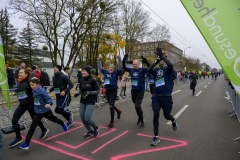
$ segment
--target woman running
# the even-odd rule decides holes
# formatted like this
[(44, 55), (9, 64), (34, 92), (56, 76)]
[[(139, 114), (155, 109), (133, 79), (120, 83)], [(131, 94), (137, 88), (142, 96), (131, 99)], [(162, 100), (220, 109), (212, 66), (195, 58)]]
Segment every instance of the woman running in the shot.
[[(21, 137), (19, 124), (18, 123), (19, 120), (26, 111), (28, 111), (31, 117), (32, 118), (33, 118), (34, 110), (34, 100), (32, 90), (30, 86), (29, 79), (29, 78), (31, 75), (29, 70), (27, 69), (21, 69), (19, 72), (19, 80), (18, 78), (19, 85), (17, 86), (17, 90), (16, 94), (14, 91), (13, 96), (17, 95), (18, 100), (20, 104), (15, 111), (13, 116), (12, 123), (16, 136), (15, 140), (11, 143), (10, 142), (9, 147), (13, 147), (22, 142), (23, 142), (23, 138)], [(39, 124), (40, 129), (41, 127), (42, 133), (40, 137), (38, 138), (43, 139), (47, 136), (48, 130), (43, 125), (41, 121)]]
[[(95, 137), (97, 137), (99, 134), (99, 128), (95, 123), (95, 122), (91, 120), (91, 118), (93, 111), (95, 107), (95, 104), (98, 93), (99, 88), (97, 84), (95, 79), (91, 76), (91, 67), (89, 66), (84, 66), (86, 67), (82, 68), (82, 77), (84, 77), (80, 80), (79, 91), (78, 93), (74, 95), (74, 99), (75, 98), (81, 94), (80, 106), (79, 108), (80, 116), (84, 125), (88, 131), (86, 135), (85, 134), (84, 139), (88, 138), (93, 135)], [(93, 132), (90, 126), (95, 130)]]

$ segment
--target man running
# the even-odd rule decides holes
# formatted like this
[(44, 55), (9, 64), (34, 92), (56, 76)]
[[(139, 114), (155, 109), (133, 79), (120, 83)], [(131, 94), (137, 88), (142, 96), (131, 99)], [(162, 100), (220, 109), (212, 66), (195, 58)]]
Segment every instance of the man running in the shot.
[(193, 92), (192, 96), (194, 96), (195, 92), (195, 88), (197, 83), (198, 77), (196, 74), (195, 70), (194, 69), (192, 73), (194, 74), (190, 75), (189, 79), (191, 79), (190, 88), (191, 90), (192, 88)]
[[(130, 73), (131, 77), (132, 87), (131, 94), (132, 100), (135, 105), (136, 113), (137, 111), (138, 119), (137, 124), (142, 126), (142, 128), (145, 124), (145, 121), (143, 117), (143, 112), (141, 106), (142, 101), (144, 97), (145, 87), (145, 75), (147, 72), (147, 68), (139, 68), (140, 64), (138, 60), (137, 59), (133, 61), (133, 68), (127, 68), (125, 62), (128, 57), (128, 54), (126, 54), (123, 59), (123, 69), (126, 71)], [(141, 58), (143, 63), (144, 63), (149, 67), (150, 65), (145, 57), (142, 56)]]
[(201, 81), (202, 74), (201, 70), (200, 72), (199, 70), (199, 78)]
[(104, 83), (106, 91), (106, 97), (110, 108), (111, 120), (109, 125), (108, 126), (109, 128), (113, 128), (114, 126), (114, 117), (115, 111), (116, 111), (118, 115), (117, 118), (120, 119), (120, 114), (121, 116), (122, 111), (118, 109), (115, 105), (115, 101), (117, 97), (117, 93), (118, 85), (117, 86), (118, 76), (121, 74), (122, 70), (122, 65), (121, 58), (118, 54), (116, 57), (118, 60), (118, 68), (116, 71), (115, 67), (116, 66), (112, 64), (110, 65), (108, 70), (103, 69), (102, 67), (101, 60), (104, 57), (100, 56), (99, 58), (98, 65), (99, 70), (104, 74)]
[(212, 78), (213, 81), (214, 79), (214, 71), (211, 72)]
[[(168, 120), (172, 121), (173, 130), (176, 131), (177, 129), (177, 124), (175, 118), (171, 115), (172, 107), (172, 86), (171, 88), (172, 82), (173, 66), (171, 62), (165, 57), (167, 57), (166, 52), (162, 52), (162, 48), (157, 48), (157, 53), (155, 53), (159, 56), (156, 62), (151, 65), (148, 69), (148, 72), (152, 74), (154, 76), (155, 84), (154, 89), (154, 93), (152, 97), (152, 107), (154, 116), (153, 120), (154, 132), (155, 136), (152, 142), (151, 143), (152, 146), (156, 146), (160, 141), (159, 137), (158, 137), (159, 117), (160, 109), (162, 108), (164, 113), (164, 117)], [(153, 68), (158, 64), (159, 64), (159, 68)]]
[(73, 84), (67, 76), (61, 73), (62, 68), (60, 65), (56, 65), (54, 68), (54, 75), (52, 79), (53, 83), (53, 87), (48, 90), (47, 92), (49, 93), (53, 91), (55, 91), (56, 99), (56, 105), (55, 112), (58, 114), (60, 114), (68, 121), (67, 126), (68, 127), (72, 126), (73, 124), (73, 114), (70, 112), (66, 111), (66, 102), (68, 98), (68, 93), (70, 92), (74, 85)]
[(204, 80), (205, 80), (206, 72), (204, 70), (203, 75)]

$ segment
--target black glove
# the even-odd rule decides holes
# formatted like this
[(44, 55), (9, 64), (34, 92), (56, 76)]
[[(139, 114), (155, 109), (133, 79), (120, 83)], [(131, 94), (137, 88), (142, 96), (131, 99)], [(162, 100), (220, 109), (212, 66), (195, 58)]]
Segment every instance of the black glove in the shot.
[(143, 63), (147, 63), (147, 59), (145, 57), (141, 56), (141, 58)]
[(160, 58), (161, 59), (162, 59), (163, 53), (162, 54), (162, 49), (158, 47), (156, 50), (157, 52), (154, 53), (157, 54)]
[(128, 54), (125, 54), (124, 58), (123, 59), (124, 61), (127, 60), (128, 56)]
[(74, 94), (74, 99), (80, 95), (77, 93), (78, 94)]

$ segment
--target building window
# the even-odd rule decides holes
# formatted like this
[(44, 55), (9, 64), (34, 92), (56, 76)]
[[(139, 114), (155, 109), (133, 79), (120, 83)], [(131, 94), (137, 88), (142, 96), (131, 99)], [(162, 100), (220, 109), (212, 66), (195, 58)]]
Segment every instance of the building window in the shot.
[(158, 43), (155, 43), (155, 47), (158, 47)]
[(143, 48), (145, 48), (145, 45), (143, 45)]
[(150, 45), (146, 44), (146, 48), (149, 48), (149, 46)]
[(136, 57), (137, 53), (138, 52), (134, 52), (134, 57)]
[(149, 51), (146, 51), (146, 56), (149, 56)]
[(151, 51), (151, 55), (154, 55), (154, 51)]
[(151, 44), (151, 48), (154, 48), (154, 44)]
[(141, 49), (141, 47), (142, 46), (138, 45), (138, 49)]
[(143, 56), (145, 56), (145, 51), (143, 51)]
[(140, 56), (140, 52), (138, 52), (138, 56)]

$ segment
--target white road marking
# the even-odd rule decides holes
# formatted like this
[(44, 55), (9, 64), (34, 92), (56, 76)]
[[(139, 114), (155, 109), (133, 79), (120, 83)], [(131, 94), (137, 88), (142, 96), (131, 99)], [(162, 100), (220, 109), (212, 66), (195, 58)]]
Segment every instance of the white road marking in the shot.
[(182, 90), (178, 90), (174, 92), (171, 94), (173, 95), (181, 91)]
[[(189, 105), (185, 105), (174, 117), (176, 120), (184, 111), (185, 110), (186, 110)], [(171, 125), (173, 123), (170, 121), (166, 124)]]
[(210, 83), (211, 82), (207, 83), (210, 84)]
[(200, 95), (202, 91), (201, 91), (195, 96), (199, 96)]
[(208, 86), (206, 85), (204, 88), (206, 88)]

